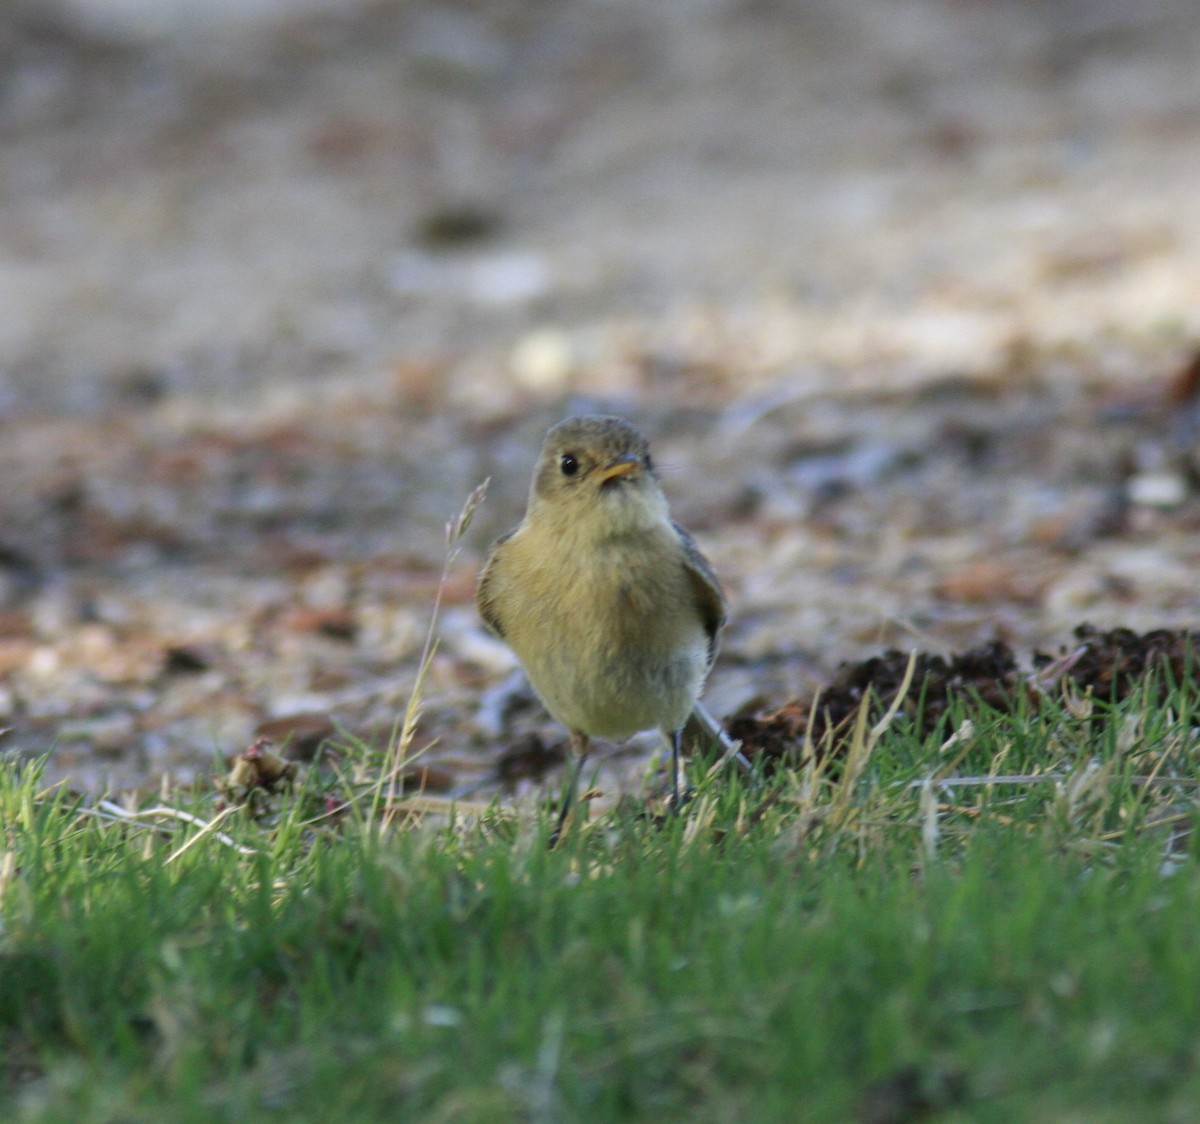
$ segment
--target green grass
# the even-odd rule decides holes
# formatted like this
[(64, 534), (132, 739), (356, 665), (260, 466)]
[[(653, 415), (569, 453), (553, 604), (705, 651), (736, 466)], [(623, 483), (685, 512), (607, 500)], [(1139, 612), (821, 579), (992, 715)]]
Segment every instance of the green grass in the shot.
[[(863, 727), (851, 765), (789, 769), (753, 790), (728, 771), (702, 780), (684, 815), (661, 823), (633, 806), (573, 827), (556, 850), (546, 848), (551, 813), (443, 818), (418, 800), (414, 817), (383, 817), (367, 796), (334, 818), (320, 814), (331, 791), (350, 798), (371, 788), (311, 771), (292, 792), (223, 819), (215, 830), (164, 816), (111, 822), (59, 791), (42, 792), (36, 768), (5, 766), (0, 785), (5, 854), (0, 869), (0, 1119), (8, 1121), (614, 1121), (1193, 1120), (1200, 1116), (1200, 869), (1191, 840), (1197, 772), (1192, 686), (1153, 706), (1139, 695), (1114, 708), (1078, 700), (1013, 714), (966, 710), (953, 718), (960, 737), (915, 738), (901, 717), (875, 735)], [(188, 810), (211, 822), (214, 798), (195, 798)], [(922, 782), (953, 777), (968, 782), (942, 788)]]

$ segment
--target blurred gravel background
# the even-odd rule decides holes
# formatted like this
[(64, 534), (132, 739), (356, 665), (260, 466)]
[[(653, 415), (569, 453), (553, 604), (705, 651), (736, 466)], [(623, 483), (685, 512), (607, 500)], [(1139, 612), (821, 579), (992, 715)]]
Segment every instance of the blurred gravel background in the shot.
[[(622, 411), (653, 435), (678, 517), (695, 529), (728, 583), (735, 614), (709, 698), (726, 715), (756, 699), (783, 699), (884, 645), (946, 650), (1000, 637), (1024, 651), (1066, 643), (1075, 624), (1195, 626), (1200, 610), (1200, 361), (1200, 11), (1191, 0), (812, 0), (551, 0), (444, 4), (382, 0), (0, 0), (0, 725), (10, 754), (52, 751), (51, 774), (92, 789), (205, 778), (263, 726), (301, 752), (332, 729), (384, 741), (408, 694), (443, 556), (443, 526), (479, 479), (492, 475), (492, 492), (454, 569), (425, 718), (440, 785), (458, 791), (521, 787), (500, 765), (519, 746), (554, 750), (559, 733), (502, 683), (510, 657), (481, 633), (470, 605), (474, 570), (489, 538), (516, 521), (542, 430), (570, 409)], [(643, 744), (613, 760), (644, 768)]]

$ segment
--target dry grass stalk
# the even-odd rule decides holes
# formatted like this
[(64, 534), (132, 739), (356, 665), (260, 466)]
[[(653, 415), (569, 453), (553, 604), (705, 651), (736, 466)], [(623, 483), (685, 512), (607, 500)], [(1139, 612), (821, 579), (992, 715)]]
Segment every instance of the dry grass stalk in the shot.
[(391, 739), (375, 792), (375, 806), (382, 805), (384, 827), (389, 826), (397, 811), (397, 802), (405, 768), (417, 757), (410, 752), (419, 722), (426, 678), (438, 646), (437, 626), (445, 589), (452, 567), (460, 552), (462, 540), (476, 512), (483, 502), (490, 482), (488, 477), (471, 492), (458, 515), (446, 524), (446, 551), (415, 680), (405, 710), (398, 734)]
[(917, 662), (917, 654), (914, 650), (910, 656), (902, 682), (886, 712), (868, 731), (867, 722), (872, 699), (870, 693), (865, 694), (858, 711), (845, 760), (843, 773), (833, 797), (828, 818), (834, 828), (845, 826), (853, 811), (853, 797), (858, 783), (873, 752), (896, 718), (912, 685)]
[(216, 820), (208, 821), (183, 810), (163, 805), (141, 810), (127, 810), (109, 800), (100, 800), (95, 809), (80, 807), (79, 813), (93, 815), (110, 822), (120, 822), (144, 827), (141, 821), (148, 818), (176, 819), (202, 829), (181, 850), (185, 849), (198, 839), (211, 832), (214, 838), (243, 855), (253, 855), (257, 853), (255, 849), (241, 845), (225, 833), (214, 830), (215, 824), (233, 812), (241, 810), (242, 805), (231, 806), (218, 815)]

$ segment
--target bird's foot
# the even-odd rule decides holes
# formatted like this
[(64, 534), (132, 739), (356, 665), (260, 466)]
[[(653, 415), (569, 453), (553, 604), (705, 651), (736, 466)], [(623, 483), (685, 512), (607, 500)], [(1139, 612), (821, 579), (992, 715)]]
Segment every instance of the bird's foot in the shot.
[(680, 813), (696, 796), (695, 788), (688, 786), (676, 792), (667, 799), (666, 809), (669, 814), (675, 815)]

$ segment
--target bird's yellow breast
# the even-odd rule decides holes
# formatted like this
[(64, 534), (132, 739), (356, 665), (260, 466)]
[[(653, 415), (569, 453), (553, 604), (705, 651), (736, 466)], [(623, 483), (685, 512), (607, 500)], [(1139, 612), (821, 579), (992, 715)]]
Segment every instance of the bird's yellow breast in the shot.
[(668, 522), (650, 529), (583, 544), (525, 525), (503, 545), (491, 576), (497, 603), (503, 604), (503, 634), (520, 660), (534, 688), (557, 719), (570, 728), (594, 736), (618, 739), (647, 728), (675, 729), (683, 724), (699, 693), (707, 670), (708, 640), (684, 564), (678, 540)]

